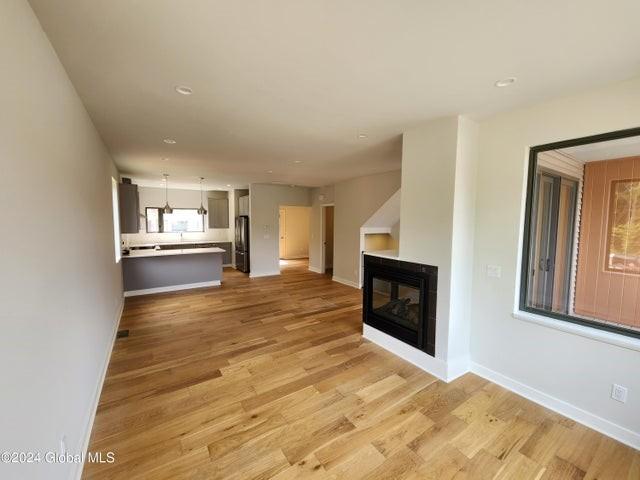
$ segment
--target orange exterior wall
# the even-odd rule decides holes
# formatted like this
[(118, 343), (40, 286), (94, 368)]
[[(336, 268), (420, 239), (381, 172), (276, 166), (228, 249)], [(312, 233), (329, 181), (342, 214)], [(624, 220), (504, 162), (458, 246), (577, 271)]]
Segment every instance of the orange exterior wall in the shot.
[(623, 159), (589, 162), (585, 166), (579, 239), (575, 299), (574, 309), (577, 314), (640, 328), (640, 275), (605, 271), (606, 260), (610, 189), (613, 181), (640, 178), (640, 157), (629, 157)]

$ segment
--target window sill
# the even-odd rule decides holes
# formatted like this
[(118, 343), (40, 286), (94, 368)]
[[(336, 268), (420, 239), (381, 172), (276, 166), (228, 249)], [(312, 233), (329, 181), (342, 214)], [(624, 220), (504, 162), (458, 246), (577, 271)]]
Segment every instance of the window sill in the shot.
[(513, 312), (512, 316), (517, 319), (522, 320), (576, 335), (599, 341), (631, 350), (640, 351), (640, 339), (630, 337), (620, 334), (609, 332), (602, 330), (544, 316), (518, 310)]

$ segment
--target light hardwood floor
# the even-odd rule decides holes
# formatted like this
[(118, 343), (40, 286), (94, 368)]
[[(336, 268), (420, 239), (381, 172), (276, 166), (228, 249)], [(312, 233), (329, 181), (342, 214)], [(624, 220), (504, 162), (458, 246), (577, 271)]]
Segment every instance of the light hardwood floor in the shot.
[(305, 262), (291, 262), (280, 277), (252, 279), (231, 270), (225, 270), (223, 287), (127, 299), (120, 329), (130, 329), (129, 338), (117, 339), (92, 434), (90, 451), (115, 452), (115, 464), (86, 464), (84, 478), (90, 479), (340, 479), (596, 479), (640, 480), (640, 453), (528, 401), (471, 373), (447, 385), (361, 338), (361, 292), (306, 270)]

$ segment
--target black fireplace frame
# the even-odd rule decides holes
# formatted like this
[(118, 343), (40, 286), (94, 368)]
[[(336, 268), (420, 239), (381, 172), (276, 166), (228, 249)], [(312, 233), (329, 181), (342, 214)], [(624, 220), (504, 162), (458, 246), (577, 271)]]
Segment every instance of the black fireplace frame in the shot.
[[(425, 265), (372, 255), (364, 254), (363, 305), (363, 322), (399, 340), (423, 351), (430, 355), (435, 357), (436, 306), (437, 300), (437, 267)], [(396, 281), (419, 289), (421, 310), (417, 333), (401, 324), (392, 321), (376, 313), (372, 308), (373, 300), (373, 277), (392, 282)]]

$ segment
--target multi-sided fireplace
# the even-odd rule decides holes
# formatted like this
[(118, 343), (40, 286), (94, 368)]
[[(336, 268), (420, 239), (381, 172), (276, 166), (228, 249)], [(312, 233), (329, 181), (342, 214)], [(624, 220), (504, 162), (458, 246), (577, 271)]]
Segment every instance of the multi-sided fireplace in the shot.
[(436, 302), (437, 298), (437, 267), (366, 254), (364, 260), (363, 304), (363, 322), (375, 328), (431, 355), (435, 355)]

